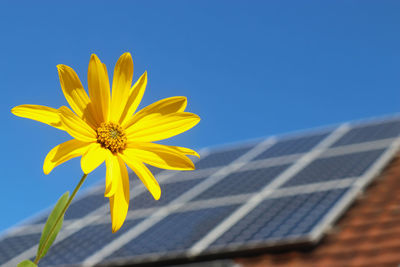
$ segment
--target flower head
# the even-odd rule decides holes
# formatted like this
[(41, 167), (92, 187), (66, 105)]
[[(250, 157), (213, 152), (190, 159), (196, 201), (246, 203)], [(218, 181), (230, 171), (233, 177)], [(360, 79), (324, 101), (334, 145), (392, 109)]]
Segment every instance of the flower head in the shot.
[(119, 59), (115, 66), (111, 91), (106, 67), (94, 53), (90, 59), (88, 71), (88, 96), (73, 68), (63, 65), (57, 65), (61, 85), (63, 93), (71, 108), (64, 106), (57, 109), (36, 105), (23, 105), (12, 108), (12, 113), (18, 116), (36, 120), (67, 132), (74, 138), (55, 147), (49, 152), (44, 161), (43, 170), (45, 174), (49, 174), (53, 168), (75, 157), (81, 156), (81, 167), (84, 173), (88, 174), (105, 161), (106, 167), (105, 192), (104, 196), (109, 198), (112, 223), (112, 231), (115, 232), (122, 226), (127, 214), (130, 196), (128, 172), (126, 164), (135, 172), (156, 200), (161, 197), (161, 189), (154, 177), (144, 163), (160, 168), (175, 170), (194, 170), (194, 164), (186, 155), (200, 156), (194, 151), (183, 147), (161, 145), (153, 142), (174, 136), (188, 130), (197, 124), (201, 119), (193, 113), (184, 112), (187, 102), (186, 98), (181, 96), (162, 99), (136, 112), (145, 90), (147, 82), (147, 72), (143, 74), (132, 87), (133, 69), (133, 63), (130, 53), (125, 53)]

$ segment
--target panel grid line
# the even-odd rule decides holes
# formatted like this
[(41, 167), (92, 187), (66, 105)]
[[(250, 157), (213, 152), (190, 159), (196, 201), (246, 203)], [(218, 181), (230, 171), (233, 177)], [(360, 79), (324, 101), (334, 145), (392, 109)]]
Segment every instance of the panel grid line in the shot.
[(327, 150), (320, 158), (332, 157), (334, 156), (350, 154), (360, 152), (368, 151), (387, 147), (397, 139), (395, 138), (388, 138), (386, 139), (378, 140), (374, 141), (370, 141), (361, 143), (345, 145), (342, 146), (332, 147), (328, 149)]

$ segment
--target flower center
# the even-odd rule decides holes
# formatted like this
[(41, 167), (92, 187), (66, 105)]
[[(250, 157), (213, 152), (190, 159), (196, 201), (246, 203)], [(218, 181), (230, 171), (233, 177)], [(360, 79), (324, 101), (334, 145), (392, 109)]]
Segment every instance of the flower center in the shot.
[(105, 123), (101, 123), (100, 127), (96, 129), (97, 133), (97, 142), (101, 144), (102, 147), (108, 149), (113, 153), (122, 152), (126, 147), (127, 139), (125, 134), (123, 131), (122, 127), (118, 124), (112, 122), (109, 122)]

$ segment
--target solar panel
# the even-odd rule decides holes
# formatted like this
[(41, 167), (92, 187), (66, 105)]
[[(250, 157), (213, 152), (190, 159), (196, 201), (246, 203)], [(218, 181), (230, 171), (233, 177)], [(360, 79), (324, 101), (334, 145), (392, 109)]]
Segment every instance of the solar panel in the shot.
[(276, 242), (277, 240), (281, 242), (287, 241), (291, 238), (296, 238), (300, 235), (305, 234), (311, 231), (313, 227), (317, 225), (318, 221), (324, 216), (348, 189), (338, 189), (279, 198), (267, 199), (262, 202), (245, 217), (236, 224), (213, 243), (207, 250), (213, 250), (219, 247), (226, 248), (226, 246), (251, 245), (255, 245), (252, 243), (261, 243), (266, 244), (271, 241)]
[(91, 211), (95, 209), (105, 205), (109, 203), (108, 202), (106, 198), (104, 198), (104, 192), (102, 191), (103, 192), (99, 192), (88, 195), (80, 198), (76, 201), (73, 203), (71, 205), (68, 209), (65, 215), (65, 219), (68, 220), (80, 218), (84, 216), (90, 212)]
[(287, 155), (300, 153), (304, 153), (308, 151), (314, 147), (323, 139), (330, 133), (325, 131), (325, 133), (321, 133), (313, 135), (308, 136), (298, 137), (287, 138), (279, 141), (274, 145), (256, 157), (255, 160), (269, 158), (282, 156)]
[(36, 233), (34, 234), (20, 235), (7, 237), (2, 239), (0, 242), (0, 263), (2, 263), (6, 262), (14, 257), (14, 256), (19, 254), (28, 249), (39, 242), (41, 234), (40, 233)]
[(375, 161), (379, 158), (385, 150), (383, 149), (376, 149), (378, 150), (373, 150), (336, 156), (317, 159), (310, 164), (284, 184), (283, 187), (313, 183), (347, 178), (361, 176), (371, 165)]
[(377, 140), (382, 139), (398, 137), (400, 134), (400, 120), (392, 120), (390, 121), (379, 122), (377, 123), (363, 124), (359, 125), (352, 129), (345, 135), (332, 145), (333, 147), (365, 142)]
[(244, 147), (236, 148), (229, 150), (219, 151), (212, 153), (204, 158), (200, 159), (200, 161), (196, 163), (196, 169), (199, 169), (208, 168), (227, 165), (250, 150), (254, 146), (246, 146)]
[(176, 253), (183, 252), (189, 248), (198, 240), (202, 237), (220, 222), (238, 206), (236, 205), (235, 205), (203, 209), (179, 213), (175, 213), (168, 216), (148, 230), (110, 255), (107, 259), (132, 257), (132, 253), (136, 258), (135, 260), (139, 261), (140, 256), (148, 254), (159, 254), (164, 255), (172, 252)]
[(132, 201), (132, 205), (129, 206), (129, 209), (133, 210), (140, 209), (155, 207), (166, 205), (186, 191), (193, 187), (197, 184), (203, 180), (201, 179), (193, 179), (186, 181), (179, 181), (177, 182), (164, 184), (162, 187), (162, 193), (160, 198), (158, 201), (154, 201), (154, 199), (148, 191), (145, 191), (141, 194), (135, 195)]
[(214, 198), (240, 194), (250, 193), (257, 192), (261, 188), (270, 182), (279, 174), (285, 170), (290, 164), (284, 164), (286, 165), (275, 166), (259, 169), (244, 171), (236, 172), (229, 175), (219, 182), (212, 187), (197, 196), (194, 200)]
[[(47, 266), (75, 264), (82, 262), (85, 258), (112, 240), (121, 236), (130, 228), (139, 223), (143, 219), (138, 219), (134, 220), (126, 220), (124, 229), (114, 234), (110, 231), (110, 224), (103, 224), (91, 225), (84, 227), (67, 238), (57, 243), (53, 246), (50, 249), (47, 256), (40, 261), (40, 266)], [(68, 254), (64, 253), (68, 250)], [(101, 236), (101, 238), (97, 237)]]
[[(375, 120), (341, 125), (335, 128), (304, 132), (282, 137), (267, 138), (257, 143), (233, 145), (217, 150), (209, 149), (195, 165), (197, 169), (191, 172), (164, 171), (152, 167), (162, 190), (160, 201), (155, 201), (133, 173), (131, 177), (131, 202), (127, 220), (119, 232), (111, 234), (108, 199), (103, 197), (104, 183), (76, 199), (66, 214), (64, 227), (48, 254), (41, 262), (41, 266), (82, 265), (89, 266), (107, 264), (150, 264), (154, 262), (201, 257), (248, 250), (252, 248), (263, 248), (300, 243), (312, 244), (320, 239), (324, 233), (345, 210), (364, 187), (390, 160), (399, 148), (400, 118), (391, 118), (386, 120)], [(36, 245), (46, 218), (40, 215), (29, 223), (4, 234), (0, 240), (0, 264), (13, 267), (20, 261), (34, 256)]]

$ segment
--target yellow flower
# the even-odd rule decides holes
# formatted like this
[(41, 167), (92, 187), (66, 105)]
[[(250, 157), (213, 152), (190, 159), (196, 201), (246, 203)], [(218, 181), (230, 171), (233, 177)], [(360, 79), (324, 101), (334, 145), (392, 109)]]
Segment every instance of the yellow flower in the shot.
[(147, 82), (147, 72), (143, 74), (132, 87), (133, 63), (130, 53), (125, 53), (119, 59), (115, 66), (111, 94), (109, 80), (106, 67), (94, 53), (90, 59), (88, 71), (88, 96), (73, 68), (63, 65), (57, 65), (61, 85), (64, 95), (72, 110), (64, 106), (57, 109), (36, 105), (23, 105), (12, 108), (12, 113), (18, 116), (35, 120), (65, 131), (74, 138), (55, 147), (46, 156), (43, 167), (44, 173), (49, 174), (54, 167), (75, 157), (81, 156), (81, 167), (84, 173), (88, 174), (105, 161), (106, 167), (105, 192), (104, 196), (109, 198), (113, 232), (119, 230), (126, 218), (129, 202), (129, 182), (126, 164), (135, 172), (156, 200), (161, 197), (161, 190), (156, 180), (144, 163), (160, 168), (175, 170), (192, 170), (196, 167), (186, 155), (200, 156), (194, 151), (187, 148), (157, 144), (153, 142), (165, 139), (179, 134), (190, 129), (200, 121), (199, 117), (192, 113), (184, 112), (187, 102), (186, 98), (180, 96), (163, 99), (152, 104), (135, 113), (144, 93)]

